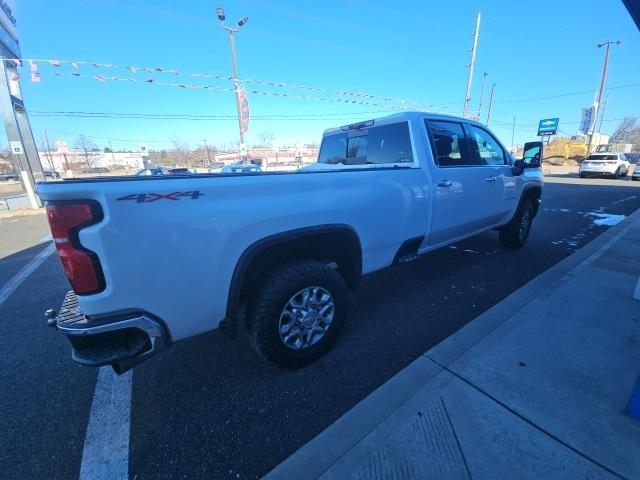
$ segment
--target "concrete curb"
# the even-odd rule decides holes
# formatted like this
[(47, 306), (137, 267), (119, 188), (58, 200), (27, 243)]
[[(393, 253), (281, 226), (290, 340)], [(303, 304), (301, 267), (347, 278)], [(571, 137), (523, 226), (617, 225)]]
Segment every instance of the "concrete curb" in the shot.
[(538, 276), (455, 333), (432, 348), (377, 389), (331, 425), (267, 474), (264, 479), (314, 479), (319, 477), (394, 412), (413, 397), (439, 373), (469, 350), (537, 297), (550, 289), (576, 267), (584, 262), (591, 263), (612, 244), (628, 231), (631, 226), (640, 216), (640, 208), (617, 225), (610, 228), (581, 249)]

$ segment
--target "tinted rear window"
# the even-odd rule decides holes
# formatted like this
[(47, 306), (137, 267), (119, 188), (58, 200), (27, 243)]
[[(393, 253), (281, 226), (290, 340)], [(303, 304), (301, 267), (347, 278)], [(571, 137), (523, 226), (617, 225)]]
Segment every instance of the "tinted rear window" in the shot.
[(397, 123), (343, 132), (325, 137), (321, 146), (318, 162), (323, 163), (352, 165), (367, 164), (413, 163), (413, 156), (409, 131), (407, 122)]
[(586, 160), (616, 160), (618, 159), (616, 155), (610, 154), (612, 155), (589, 155)]

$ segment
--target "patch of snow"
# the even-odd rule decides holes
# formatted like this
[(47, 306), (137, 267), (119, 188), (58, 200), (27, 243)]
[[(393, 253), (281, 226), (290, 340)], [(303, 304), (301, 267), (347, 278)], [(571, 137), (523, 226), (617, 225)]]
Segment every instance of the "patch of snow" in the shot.
[(597, 211), (593, 212), (589, 212), (585, 215), (588, 216), (597, 217), (593, 220), (593, 224), (600, 226), (613, 226), (621, 222), (625, 218), (625, 215), (609, 214), (604, 213)]

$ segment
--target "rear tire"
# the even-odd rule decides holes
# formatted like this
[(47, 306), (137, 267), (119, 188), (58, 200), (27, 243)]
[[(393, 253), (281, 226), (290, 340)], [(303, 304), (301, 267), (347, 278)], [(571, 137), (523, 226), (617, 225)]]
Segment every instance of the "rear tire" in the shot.
[(580, 173), (579, 176), (581, 178), (586, 178), (587, 174), (586, 176), (586, 173)]
[(499, 231), (499, 238), (502, 245), (507, 248), (516, 249), (521, 248), (525, 244), (530, 232), (535, 210), (532, 200), (525, 200), (520, 207), (510, 222), (503, 229)]
[(334, 269), (321, 262), (313, 260), (296, 260), (269, 271), (260, 281), (253, 299), (247, 306), (246, 325), (250, 342), (261, 357), (270, 362), (283, 367), (292, 368), (307, 364), (323, 355), (336, 340), (345, 322), (348, 311), (349, 296), (347, 287), (341, 275)]

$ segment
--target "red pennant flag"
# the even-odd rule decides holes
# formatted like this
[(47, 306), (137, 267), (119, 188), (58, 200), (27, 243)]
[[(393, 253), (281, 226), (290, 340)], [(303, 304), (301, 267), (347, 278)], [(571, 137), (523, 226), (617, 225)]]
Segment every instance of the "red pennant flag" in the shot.
[(41, 79), (40, 75), (38, 72), (32, 71), (31, 74), (31, 82), (34, 83), (40, 83)]
[(19, 81), (20, 75), (16, 73), (15, 73), (11, 75), (11, 80), (14, 81)]
[(48, 64), (49, 63), (52, 66), (56, 67), (60, 67), (61, 64), (59, 60), (49, 60)]
[(20, 59), (11, 59), (11, 60), (16, 66), (21, 67), (22, 65), (22, 63)]
[(38, 71), (38, 67), (37, 63), (30, 59), (29, 62), (30, 70), (33, 74), (34, 73)]
[(92, 78), (101, 83), (104, 83), (106, 80), (104, 76), (100, 75), (96, 76), (92, 76), (94, 77)]

